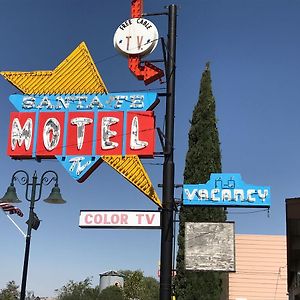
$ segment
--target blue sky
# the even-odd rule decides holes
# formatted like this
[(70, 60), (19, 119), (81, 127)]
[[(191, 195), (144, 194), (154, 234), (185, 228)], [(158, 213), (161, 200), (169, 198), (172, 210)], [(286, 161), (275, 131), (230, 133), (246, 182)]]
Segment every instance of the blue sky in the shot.
[[(269, 216), (266, 211), (251, 209), (229, 209), (228, 220), (236, 221), (236, 232), (254, 234), (285, 234), (285, 198), (299, 196), (300, 103), (299, 98), (300, 40), (298, 30), (300, 26), (300, 2), (295, 0), (199, 0), (178, 0), (178, 22), (176, 90), (175, 145), (176, 182), (181, 184), (188, 139), (189, 121), (198, 98), (200, 77), (206, 62), (210, 61), (214, 96), (216, 100), (218, 125), (221, 142), (223, 173), (240, 173), (245, 183), (271, 186), (272, 204)], [(142, 269), (146, 275), (156, 276), (160, 254), (160, 230), (134, 230), (82, 229), (78, 227), (80, 209), (156, 209), (155, 205), (108, 166), (102, 164), (85, 183), (80, 184), (74, 181), (56, 160), (38, 162), (11, 160), (6, 154), (9, 113), (15, 109), (8, 101), (8, 96), (18, 91), (1, 77), (0, 86), (1, 109), (0, 144), (1, 173), (0, 190), (4, 194), (14, 171), (24, 168), (31, 176), (36, 169), (39, 175), (50, 169), (58, 172), (61, 191), (68, 204), (53, 206), (40, 201), (36, 205), (36, 211), (42, 222), (40, 228), (32, 236), (27, 288), (41, 296), (54, 295), (54, 289), (59, 288), (69, 280), (82, 280), (88, 276), (93, 276), (93, 283), (98, 284), (99, 274), (110, 270), (129, 269)], [(15, 71), (52, 70), (75, 49), (81, 41), (85, 41), (102, 77), (110, 92), (142, 90), (152, 89), (161, 92), (165, 86), (155, 83), (146, 87), (131, 75), (127, 66), (127, 60), (115, 51), (112, 41), (115, 30), (123, 21), (129, 18), (130, 1), (119, 0), (105, 1), (88, 0), (84, 1), (72, 0), (32, 1), (0, 0), (0, 70)], [(0, 289), (10, 280), (14, 280), (20, 285), (24, 251), (24, 238), (3, 213), (0, 217), (0, 249), (2, 256), (0, 268)], [(144, 164), (155, 187), (162, 182), (162, 160), (158, 158), (154, 160), (144, 160)], [(24, 198), (23, 186), (16, 185), (19, 196), (23, 201), (19, 206), (25, 213), (24, 218), (12, 217), (25, 232), (29, 204)], [(165, 0), (145, 1), (145, 12), (164, 12), (164, 6), (173, 3)], [(158, 28), (161, 36), (166, 38), (167, 17), (148, 17)], [(158, 127), (163, 128), (163, 118), (165, 110), (164, 99), (155, 109)], [(163, 57), (160, 44), (149, 58), (155, 59)], [(50, 191), (44, 188), (45, 199)], [(176, 189), (175, 193), (178, 198), (181, 191)], [(158, 139), (156, 150), (161, 151)]]

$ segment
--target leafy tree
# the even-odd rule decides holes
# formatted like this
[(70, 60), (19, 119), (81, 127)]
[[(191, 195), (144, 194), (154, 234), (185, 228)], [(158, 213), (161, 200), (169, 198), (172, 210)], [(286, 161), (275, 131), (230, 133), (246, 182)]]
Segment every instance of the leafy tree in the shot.
[[(15, 281), (9, 281), (7, 284), (5, 289), (1, 289), (0, 292), (0, 300), (10, 300), (19, 299), (20, 293), (18, 290), (19, 286), (18, 287), (15, 283)], [(33, 291), (27, 291), (26, 294), (25, 300), (36, 300), (36, 298)]]
[[(215, 100), (212, 91), (209, 63), (207, 63), (201, 79), (199, 98), (197, 103), (194, 108), (189, 135), (189, 147), (186, 156), (184, 175), (184, 184), (193, 184), (206, 183), (209, 179), (211, 173), (221, 173), (221, 160), (220, 145), (217, 126), (217, 122), (215, 114)], [(175, 279), (175, 293), (178, 300), (219, 300), (222, 292), (222, 275), (218, 272), (196, 272), (186, 271), (184, 264), (184, 246), (185, 222), (225, 221), (226, 215), (223, 208), (212, 208), (198, 206), (196, 207), (189, 207), (185, 206), (180, 208), (180, 216), (178, 241), (177, 264), (177, 275)]]
[(123, 286), (125, 300), (135, 299), (135, 298), (139, 299), (143, 289), (142, 283), (143, 279), (143, 272), (138, 270), (137, 271), (124, 270), (120, 271), (119, 272), (125, 276), (124, 279), (124, 288)]
[(124, 281), (124, 289), (123, 287), (124, 295), (124, 299), (127, 300), (135, 299), (144, 300), (154, 300), (159, 299), (159, 283), (155, 278), (151, 277), (144, 277), (143, 272), (139, 270), (135, 271), (123, 270), (118, 272), (122, 273), (125, 276)]
[(143, 281), (142, 282), (142, 287), (143, 287), (140, 298), (142, 300), (154, 300), (159, 299), (159, 283), (155, 278), (151, 277), (144, 277)]
[[(100, 292), (99, 287), (92, 288), (91, 283), (91, 279), (87, 277), (84, 281), (75, 282), (71, 280), (65, 285), (57, 291), (58, 294), (57, 299), (60, 300), (135, 300), (158, 300), (159, 290), (159, 284), (157, 280), (151, 277), (144, 277), (143, 272), (138, 270), (136, 271), (124, 270), (126, 271), (120, 271), (118, 272), (124, 274), (124, 287), (122, 288), (115, 286), (110, 286), (104, 289)], [(6, 299), (9, 300), (15, 300), (14, 299)]]
[(120, 288), (116, 286), (110, 286), (102, 290), (98, 299), (101, 300), (124, 300), (123, 290)]
[(6, 288), (0, 290), (0, 300), (15, 300), (19, 299), (19, 293), (18, 288), (20, 287), (16, 285), (15, 281), (9, 281), (6, 286)]
[(91, 279), (87, 277), (84, 281), (75, 282), (71, 280), (65, 285), (60, 289), (57, 291), (58, 293), (57, 299), (62, 300), (97, 300), (99, 296), (99, 288), (92, 288), (91, 285)]

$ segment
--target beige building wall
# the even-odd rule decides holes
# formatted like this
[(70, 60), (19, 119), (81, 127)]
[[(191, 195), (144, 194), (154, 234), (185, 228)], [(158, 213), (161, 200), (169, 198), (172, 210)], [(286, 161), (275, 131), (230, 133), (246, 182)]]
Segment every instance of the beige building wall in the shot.
[(236, 235), (235, 242), (236, 264), (236, 272), (229, 274), (229, 300), (288, 300), (287, 289), (287, 270), (286, 247), (286, 236), (262, 235)]

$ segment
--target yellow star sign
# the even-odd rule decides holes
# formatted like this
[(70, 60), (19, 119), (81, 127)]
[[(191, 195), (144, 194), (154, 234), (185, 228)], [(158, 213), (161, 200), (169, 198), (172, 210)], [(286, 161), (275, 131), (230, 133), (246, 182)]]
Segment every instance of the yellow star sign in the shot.
[[(41, 71), (23, 72), (15, 71), (11, 72), (5, 71), (0, 73), (4, 77), (23, 93), (29, 95), (46, 95), (69, 94), (108, 94), (107, 89), (98, 71), (85, 43), (83, 41), (71, 54), (52, 71)], [(123, 156), (117, 155), (103, 156), (100, 158), (109, 165), (140, 190), (152, 201), (157, 205), (161, 207), (161, 202), (138, 156), (136, 155), (127, 155)]]
[(1, 74), (17, 88), (25, 94), (33, 94), (37, 95), (42, 94), (74, 94), (103, 93), (107, 93), (107, 90), (103, 81), (96, 67), (85, 43), (83, 41), (67, 58), (52, 71), (15, 72), (1, 72)]

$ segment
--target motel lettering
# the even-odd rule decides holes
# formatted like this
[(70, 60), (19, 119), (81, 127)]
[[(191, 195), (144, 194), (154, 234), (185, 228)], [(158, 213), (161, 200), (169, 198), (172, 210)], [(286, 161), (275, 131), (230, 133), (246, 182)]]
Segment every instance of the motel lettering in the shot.
[(144, 156), (149, 156), (153, 155), (154, 147), (154, 116), (152, 111), (136, 112), (132, 111), (128, 112), (117, 112), (70, 112), (66, 114), (65, 112), (41, 112), (37, 113), (33, 112), (17, 112), (11, 113), (8, 149), (8, 154), (12, 157), (51, 157), (57, 155), (107, 155), (138, 154)]

